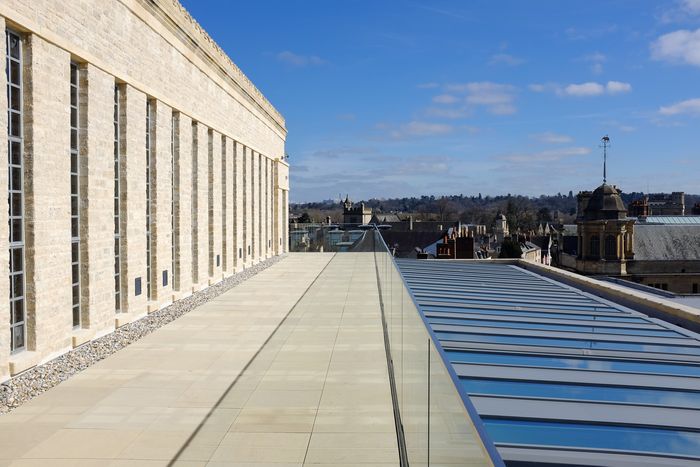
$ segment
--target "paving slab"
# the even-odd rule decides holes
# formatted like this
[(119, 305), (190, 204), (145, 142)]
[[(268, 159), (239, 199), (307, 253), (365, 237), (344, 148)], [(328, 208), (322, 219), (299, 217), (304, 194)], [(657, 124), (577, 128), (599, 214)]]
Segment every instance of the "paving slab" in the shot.
[(384, 347), (373, 253), (308, 253), (288, 255), (284, 260), (50, 390), (0, 419), (0, 466), (207, 466), (398, 465), (398, 453)]

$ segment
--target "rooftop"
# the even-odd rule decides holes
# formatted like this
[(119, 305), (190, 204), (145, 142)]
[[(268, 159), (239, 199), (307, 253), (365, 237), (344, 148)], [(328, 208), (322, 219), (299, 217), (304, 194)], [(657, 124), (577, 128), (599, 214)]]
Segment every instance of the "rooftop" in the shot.
[(700, 407), (700, 335), (583, 291), (508, 264), (399, 260), (400, 269), (421, 311), (459, 378), (460, 386), (469, 396), (505, 461), (546, 463), (612, 465), (696, 465), (700, 457), (699, 413)]
[[(255, 276), (0, 418), (0, 464), (43, 465), (50, 461), (72, 465), (260, 466), (267, 465), (505, 465), (695, 465), (700, 459), (700, 335), (621, 304), (630, 296), (658, 309), (671, 306), (658, 297), (522, 261), (445, 261), (393, 259), (377, 231), (368, 231), (360, 243), (361, 253), (294, 253)], [(590, 282), (617, 291), (621, 300), (600, 298), (582, 286)], [(700, 323), (698, 311), (679, 310), (689, 319)]]

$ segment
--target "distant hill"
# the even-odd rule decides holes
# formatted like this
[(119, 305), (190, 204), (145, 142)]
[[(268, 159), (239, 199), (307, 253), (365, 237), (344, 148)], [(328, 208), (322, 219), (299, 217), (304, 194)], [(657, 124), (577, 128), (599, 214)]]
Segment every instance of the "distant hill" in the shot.
[[(405, 217), (412, 216), (416, 220), (460, 221), (468, 223), (491, 225), (495, 216), (499, 211), (506, 215), (512, 229), (520, 228), (524, 230), (534, 229), (543, 222), (572, 222), (576, 213), (576, 197), (571, 190), (568, 194), (544, 195), (537, 197), (530, 197), (515, 195), (484, 196), (480, 194), (476, 196), (455, 195), (442, 197), (430, 196), (360, 200), (356, 202), (363, 202), (376, 213), (394, 213)], [(329, 215), (334, 222), (342, 222), (342, 209), (339, 202), (332, 199), (318, 202), (290, 204), (290, 212), (296, 216), (306, 212), (315, 222), (323, 222)], [(622, 193), (623, 202), (627, 205), (632, 201), (645, 195), (641, 192)], [(700, 202), (700, 195), (686, 195), (686, 206), (689, 211), (695, 203)]]

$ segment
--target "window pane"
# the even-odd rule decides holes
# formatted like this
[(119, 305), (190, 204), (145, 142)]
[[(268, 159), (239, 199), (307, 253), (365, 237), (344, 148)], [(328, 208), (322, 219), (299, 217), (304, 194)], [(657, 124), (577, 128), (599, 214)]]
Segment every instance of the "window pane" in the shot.
[(17, 165), (21, 165), (22, 159), (21, 143), (14, 141), (10, 141), (10, 147), (11, 155), (10, 160), (11, 164)]
[(484, 422), (489, 433), (497, 443), (508, 443), (563, 446), (662, 453), (663, 454), (679, 454), (697, 457), (700, 452), (700, 433), (658, 429), (603, 425), (590, 425), (567, 423), (503, 420), (485, 418)]
[(20, 88), (15, 86), (9, 86), (10, 96), (10, 109), (17, 111), (20, 111), (21, 105), (21, 99)]
[(465, 342), (479, 342), (536, 346), (610, 350), (637, 351), (692, 355), (700, 355), (700, 347), (661, 345), (648, 345), (640, 343), (616, 342), (611, 342), (570, 339), (517, 336), (511, 336), (480, 334), (457, 333), (453, 332), (437, 332), (436, 334), (440, 340), (447, 340)]
[(18, 297), (23, 296), (23, 275), (14, 275), (12, 280), (13, 294), (14, 297)]
[(19, 349), (25, 347), (24, 334), (24, 325), (20, 325), (13, 328), (13, 349)]
[(667, 374), (685, 376), (700, 376), (700, 365), (688, 365), (605, 359), (592, 359), (547, 356), (538, 356), (518, 354), (479, 352), (473, 352), (446, 350), (447, 358), (453, 362), (503, 364), (521, 366), (528, 366), (552, 368), (575, 369), (621, 372)]
[(20, 76), (20, 66), (19, 62), (15, 61), (10, 61), (10, 83), (17, 85), (19, 85), (21, 81)]
[(11, 193), (10, 198), (11, 208), (10, 215), (16, 217), (22, 217), (22, 197), (20, 193)]
[(21, 249), (11, 249), (11, 270), (15, 272), (23, 270), (22, 251)]
[(622, 328), (599, 327), (578, 325), (549, 324), (541, 323), (533, 323), (510, 321), (499, 321), (472, 319), (446, 318), (435, 318), (429, 317), (428, 320), (430, 324), (444, 324), (464, 326), (467, 331), (469, 326), (480, 326), (501, 328), (524, 329), (555, 330), (574, 332), (633, 335), (664, 337), (682, 337), (681, 335), (673, 331), (661, 329), (657, 330)]
[(21, 137), (21, 114), (14, 112), (9, 112), (9, 135), (15, 137)]
[(469, 394), (483, 394), (551, 398), (634, 403), (696, 408), (700, 408), (700, 392), (658, 390), (620, 387), (536, 382), (489, 379), (476, 379), (468, 377), (460, 378), (461, 387)]
[(13, 219), (11, 222), (11, 242), (22, 242), (22, 219)]
[(15, 323), (24, 321), (24, 299), (20, 299), (13, 302), (14, 314)]
[(450, 312), (459, 314), (472, 313), (489, 315), (508, 316), (542, 317), (547, 318), (563, 319), (582, 320), (593, 320), (611, 322), (628, 322), (649, 323), (642, 318), (630, 316), (628, 317), (623, 316), (619, 317), (582, 314), (569, 314), (550, 312), (535, 312), (515, 310), (500, 310), (472, 308), (463, 308), (444, 306), (425, 305), (421, 307), (426, 313), (433, 312)]
[(13, 34), (9, 34), (9, 54), (12, 58), (19, 59), (20, 57), (20, 42), (19, 37)]
[(22, 191), (22, 172), (20, 167), (11, 167), (11, 189), (17, 191)]

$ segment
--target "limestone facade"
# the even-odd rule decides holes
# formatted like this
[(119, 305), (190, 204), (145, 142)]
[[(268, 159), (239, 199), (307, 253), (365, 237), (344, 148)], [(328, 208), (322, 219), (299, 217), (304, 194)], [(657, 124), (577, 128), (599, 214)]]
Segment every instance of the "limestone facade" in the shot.
[[(0, 248), (7, 256), (0, 263), (0, 295), (12, 299), (0, 301), (0, 322), (10, 323), (10, 331), (0, 334), (0, 382), (20, 372), (211, 285), (273, 255), (285, 253), (289, 170), (284, 153), (286, 130), (284, 119), (176, 0), (85, 0), (75, 9), (57, 0), (3, 0), (0, 4), (0, 28), (5, 39), (3, 63), (8, 63), (11, 36), (17, 55), (0, 79), (4, 92), (0, 93), (0, 128), (21, 128), (21, 133), (0, 138), (0, 150), (9, 165), (16, 153), (15, 170), (0, 170), (0, 186), (17, 205), (0, 211)], [(70, 265), (77, 260), (70, 243), (77, 223), (80, 240), (76, 274)], [(77, 95), (71, 93), (71, 63), (77, 71)], [(71, 311), (76, 292), (80, 303), (78, 324)], [(71, 148), (78, 147), (78, 167), (71, 167)], [(77, 120), (71, 122), (71, 105), (78, 107)], [(77, 192), (78, 208), (71, 204), (71, 193)], [(10, 195), (21, 190), (21, 197)]]

